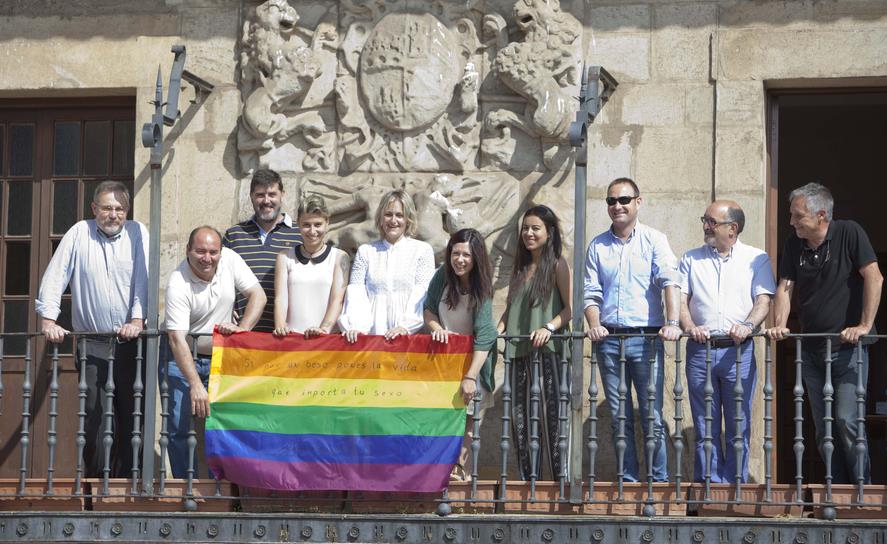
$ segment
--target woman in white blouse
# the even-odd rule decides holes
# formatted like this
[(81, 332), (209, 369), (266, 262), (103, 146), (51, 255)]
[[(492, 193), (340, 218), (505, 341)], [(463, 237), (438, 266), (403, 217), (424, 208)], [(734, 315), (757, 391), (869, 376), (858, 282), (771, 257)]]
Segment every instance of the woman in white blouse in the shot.
[(275, 304), (274, 313), (275, 327), (273, 334), (279, 337), (292, 333), (302, 333), (308, 338), (322, 334), (328, 334), (334, 330), (342, 309), (343, 300), (348, 279), (350, 260), (347, 254), (326, 241), (326, 236), (329, 225), (329, 213), (323, 198), (317, 194), (303, 197), (299, 207), (297, 219), (303, 243), (281, 252), (277, 256), (275, 272)]
[(423, 305), (429, 282), (434, 273), (434, 257), (432, 248), (428, 243), (411, 238), (417, 230), (416, 209), (412, 199), (404, 190), (397, 189), (384, 195), (376, 212), (375, 222), (382, 239), (360, 246), (354, 259), (343, 312), (339, 319), (340, 328), (349, 343), (355, 343), (359, 334), (379, 334), (390, 340), (402, 335), (417, 333), (423, 325)]

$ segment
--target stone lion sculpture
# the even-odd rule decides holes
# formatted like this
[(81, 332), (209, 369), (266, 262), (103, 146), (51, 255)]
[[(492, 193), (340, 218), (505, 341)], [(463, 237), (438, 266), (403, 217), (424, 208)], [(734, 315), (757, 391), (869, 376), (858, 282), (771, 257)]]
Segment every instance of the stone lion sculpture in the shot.
[(511, 128), (516, 128), (534, 137), (541, 139), (547, 165), (557, 151), (558, 145), (569, 141), (569, 127), (574, 118), (579, 90), (582, 25), (576, 18), (561, 9), (559, 0), (518, 0), (513, 9), (513, 16), (518, 29), (524, 33), (524, 41), (508, 43), (505, 20), (498, 14), (489, 14), (484, 17), (483, 30), (486, 36), (495, 38), (499, 48), (492, 65), (493, 73), (510, 89), (528, 100), (523, 114), (503, 109), (490, 112), (485, 119), (485, 126), (488, 132), (498, 132), (502, 137), (497, 141), (492, 141), (487, 152), (492, 155), (499, 154), (504, 162), (513, 152), (508, 141)]

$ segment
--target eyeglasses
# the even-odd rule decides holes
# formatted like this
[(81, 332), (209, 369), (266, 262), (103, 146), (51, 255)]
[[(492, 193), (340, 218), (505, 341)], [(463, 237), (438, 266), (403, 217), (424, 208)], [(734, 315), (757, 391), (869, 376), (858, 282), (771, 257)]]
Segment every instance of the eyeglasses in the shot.
[(626, 205), (640, 196), (621, 196), (619, 197), (606, 197), (605, 200), (608, 206), (614, 206), (617, 202), (621, 205)]
[(717, 226), (721, 225), (734, 223), (734, 221), (718, 221), (710, 217), (706, 216), (701, 216), (700, 220), (704, 226)]
[(105, 206), (98, 206), (98, 209), (102, 212), (108, 214), (113, 214), (118, 215), (127, 213), (127, 209), (123, 207)]
[(814, 249), (807, 247), (803, 248), (800, 255), (799, 263), (799, 267), (809, 269), (821, 270), (830, 259), (830, 240), (827, 240), (824, 255), (820, 248)]

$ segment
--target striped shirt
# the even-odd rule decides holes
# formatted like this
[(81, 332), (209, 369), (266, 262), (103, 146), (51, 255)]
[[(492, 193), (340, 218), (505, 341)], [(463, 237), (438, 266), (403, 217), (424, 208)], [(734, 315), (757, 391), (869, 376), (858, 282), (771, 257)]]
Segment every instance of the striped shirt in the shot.
[[(264, 332), (271, 332), (274, 328), (274, 299), (275, 295), (274, 282), (276, 257), (279, 252), (303, 242), (298, 227), (294, 225), (290, 216), (283, 212), (282, 219), (269, 233), (262, 233), (254, 217), (230, 227), (223, 236), (223, 245), (237, 252), (244, 260), (254, 273), (265, 291), (267, 300), (264, 310), (254, 330)], [(243, 316), (246, 300), (239, 295), (235, 307), (238, 314)]]

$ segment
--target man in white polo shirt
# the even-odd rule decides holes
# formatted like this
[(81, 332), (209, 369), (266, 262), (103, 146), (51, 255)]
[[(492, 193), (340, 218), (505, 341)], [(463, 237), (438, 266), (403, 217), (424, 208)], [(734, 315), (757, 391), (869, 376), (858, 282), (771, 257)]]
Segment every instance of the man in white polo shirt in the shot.
[[(167, 372), (169, 391), (168, 421), (170, 462), (174, 478), (186, 478), (189, 464), (187, 440), (191, 414), (204, 419), (209, 413), (209, 402), (207, 390), (212, 352), (212, 331), (217, 324), (222, 335), (251, 330), (260, 317), (266, 301), (266, 296), (254, 273), (237, 253), (222, 246), (220, 233), (212, 227), (202, 226), (193, 230), (190, 235), (185, 259), (170, 276), (166, 293), (165, 328), (168, 338), (168, 348), (165, 361), (169, 361)], [(238, 326), (231, 321), (235, 300), (238, 292), (247, 300), (246, 307)], [(193, 345), (188, 339), (188, 335), (202, 335), (196, 341), (196, 359), (193, 355)], [(195, 457), (194, 469), (198, 465)]]
[[(748, 337), (766, 318), (775, 288), (775, 282), (768, 254), (758, 249), (741, 243), (738, 238), (744, 227), (745, 215), (737, 202), (720, 200), (712, 203), (701, 218), (705, 244), (684, 254), (679, 267), (682, 295), (681, 326), (690, 337), (687, 343), (686, 366), (688, 388), (695, 431), (695, 458), (694, 481), (704, 481), (706, 475), (705, 426), (706, 341), (711, 339), (711, 383), (713, 388), (711, 414), (711, 458), (710, 473), (712, 482), (734, 482), (738, 471), (741, 480), (747, 482), (751, 408), (756, 379), (756, 366), (753, 344)], [(736, 349), (741, 349), (740, 377), (743, 392), (741, 421), (742, 447), (741, 460), (736, 456), (736, 407), (734, 392), (737, 378)], [(725, 424), (726, 449), (721, 446), (722, 417)]]

